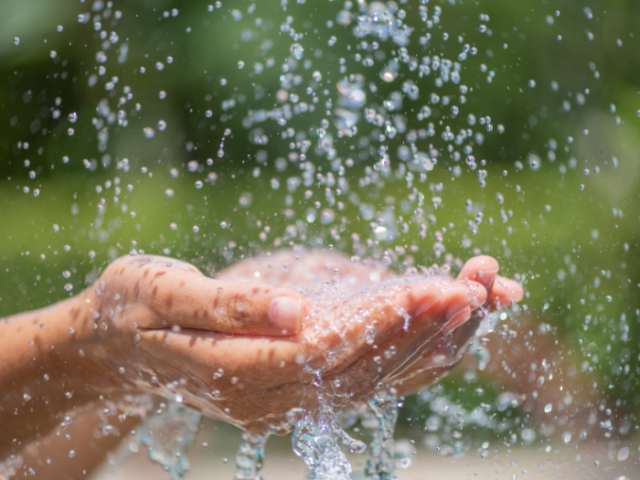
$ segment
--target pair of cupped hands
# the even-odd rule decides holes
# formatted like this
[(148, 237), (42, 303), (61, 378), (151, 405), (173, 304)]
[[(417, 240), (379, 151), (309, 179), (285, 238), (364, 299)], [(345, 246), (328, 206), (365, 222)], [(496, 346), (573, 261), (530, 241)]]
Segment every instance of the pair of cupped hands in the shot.
[(85, 349), (82, 368), (91, 378), (91, 388), (104, 395), (151, 393), (173, 398), (211, 417), (223, 419), (250, 431), (261, 432), (286, 429), (286, 412), (299, 406), (315, 388), (331, 396), (339, 409), (366, 399), (379, 389), (394, 387), (399, 396), (413, 393), (437, 381), (457, 363), (485, 312), (507, 307), (522, 299), (523, 291), (517, 282), (498, 276), (498, 261), (485, 255), (469, 259), (455, 279), (442, 269), (434, 275), (415, 274), (399, 278), (376, 262), (355, 263), (343, 255), (319, 250), (302, 253), (282, 252), (238, 263), (210, 279), (190, 264), (174, 259), (146, 255), (120, 258), (110, 265), (92, 288), (84, 293), (89, 310), (85, 335), (77, 334), (90, 340), (92, 348)]

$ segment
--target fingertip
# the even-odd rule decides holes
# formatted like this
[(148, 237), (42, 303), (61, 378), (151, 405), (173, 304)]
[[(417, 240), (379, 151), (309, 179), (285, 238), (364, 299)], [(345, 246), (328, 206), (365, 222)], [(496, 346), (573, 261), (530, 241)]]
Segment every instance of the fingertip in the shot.
[(305, 299), (301, 296), (281, 295), (272, 299), (269, 306), (268, 317), (271, 324), (281, 335), (291, 335), (296, 334), (302, 329), (302, 319), (306, 316), (308, 309)]
[(514, 280), (502, 277), (498, 277), (499, 284), (505, 295), (509, 300), (511, 302), (518, 302), (522, 300), (524, 296), (524, 289), (519, 283)]
[(499, 268), (499, 263), (493, 257), (485, 255), (481, 255), (468, 260), (456, 280), (471, 280), (482, 284), (486, 289), (490, 289), (497, 275)]
[(495, 282), (489, 301), (492, 309), (499, 309), (522, 300), (524, 296), (524, 291), (522, 286), (516, 281), (502, 277), (498, 277)]

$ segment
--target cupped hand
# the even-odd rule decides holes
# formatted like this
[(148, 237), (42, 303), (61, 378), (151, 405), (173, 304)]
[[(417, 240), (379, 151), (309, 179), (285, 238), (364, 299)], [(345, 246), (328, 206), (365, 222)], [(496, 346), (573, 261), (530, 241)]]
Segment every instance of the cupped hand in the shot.
[(432, 367), (443, 339), (456, 338), (455, 345), (463, 345), (474, 330), (469, 321), (480, 306), (520, 300), (522, 290), (513, 281), (504, 290), (496, 289), (497, 262), (489, 257), (475, 257), (456, 280), (441, 276), (396, 279), (377, 264), (358, 265), (343, 257), (314, 251), (297, 257), (293, 254), (279, 254), (269, 258), (247, 261), (222, 273), (216, 280), (207, 278), (192, 266), (176, 260), (153, 256), (124, 257), (110, 266), (95, 285), (92, 312), (95, 348), (89, 350), (84, 363), (98, 392), (153, 393), (171, 397), (216, 418), (220, 418), (247, 429), (262, 430), (282, 426), (287, 410), (298, 406), (316, 371), (326, 386), (341, 395), (336, 403), (348, 404), (366, 397), (380, 386), (425, 383), (425, 371)]
[[(422, 314), (406, 328), (402, 329), (382, 343), (377, 343), (368, 355), (342, 373), (343, 378), (352, 379), (350, 383), (375, 383), (376, 387), (394, 387), (400, 395), (415, 393), (421, 389), (434, 383), (448, 373), (461, 359), (480, 322), (487, 313), (509, 307), (523, 298), (523, 289), (516, 281), (497, 275), (500, 266), (496, 260), (488, 256), (477, 256), (466, 263), (455, 280), (449, 273), (449, 267), (438, 269), (436, 273), (410, 275), (404, 280), (412, 283), (421, 282), (431, 282), (448, 295), (440, 301), (440, 307), (446, 304), (445, 324), (432, 336), (433, 328), (437, 329), (441, 322), (442, 309), (438, 310), (437, 305)], [(260, 258), (237, 264), (223, 272), (224, 278), (249, 281), (254, 271), (268, 272), (262, 275), (262, 280), (276, 285), (297, 286), (311, 291), (322, 285), (334, 285), (347, 295), (400, 279), (378, 262), (369, 260), (362, 264), (353, 262), (343, 254), (315, 251), (298, 255), (288, 252), (280, 252), (273, 258)], [(397, 356), (396, 361), (385, 361), (384, 366), (378, 365), (382, 362), (381, 349), (386, 360)], [(316, 317), (321, 316), (320, 311), (313, 311)], [(274, 264), (285, 268), (273, 268)]]

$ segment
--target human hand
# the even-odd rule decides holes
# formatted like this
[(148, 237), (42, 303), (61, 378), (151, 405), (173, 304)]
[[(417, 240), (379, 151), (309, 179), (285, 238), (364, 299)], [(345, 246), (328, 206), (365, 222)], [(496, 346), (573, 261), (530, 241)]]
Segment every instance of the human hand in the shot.
[[(442, 378), (461, 360), (469, 340), (474, 334), (480, 322), (486, 313), (505, 308), (522, 299), (523, 293), (522, 288), (517, 282), (497, 275), (499, 266), (496, 260), (487, 256), (479, 256), (471, 259), (464, 266), (455, 281), (466, 283), (472, 289), (478, 290), (478, 283), (486, 290), (486, 294), (480, 289), (477, 293), (480, 304), (470, 305), (461, 311), (457, 319), (450, 323), (413, 354), (406, 362), (387, 378), (385, 383), (387, 387), (393, 386), (402, 395), (414, 393)], [(256, 271), (261, 273), (261, 281), (275, 285), (295, 287), (311, 292), (323, 285), (336, 285), (347, 295), (399, 277), (378, 262), (370, 260), (354, 263), (346, 256), (340, 253), (320, 251), (307, 252), (299, 254), (284, 251), (276, 253), (273, 257), (262, 257), (239, 263), (225, 270), (218, 278), (233, 279), (241, 281), (251, 281)], [(455, 280), (450, 274), (450, 270), (448, 266), (436, 270), (438, 279), (451, 283)], [(416, 273), (412, 275), (413, 281), (426, 280), (428, 275)], [(412, 337), (410, 331), (399, 336)], [(393, 341), (405, 342), (399, 338)]]
[[(461, 359), (468, 342), (486, 313), (508, 307), (522, 298), (522, 287), (516, 282), (497, 275), (498, 263), (492, 257), (480, 256), (467, 262), (455, 281), (446, 267), (438, 270), (436, 278), (413, 274), (410, 282), (435, 282), (439, 288), (450, 293), (442, 300), (440, 312), (435, 305), (419, 322), (414, 320), (406, 331), (400, 330), (386, 341), (373, 347), (370, 352), (344, 371), (333, 365), (325, 366), (322, 377), (331, 381), (339, 379), (343, 388), (353, 393), (366, 391), (368, 385), (395, 387), (399, 395), (414, 393), (435, 382), (453, 368)], [(225, 270), (218, 278), (251, 281), (259, 271), (261, 281), (282, 286), (294, 286), (310, 293), (331, 284), (348, 296), (383, 282), (389, 283), (399, 279), (379, 262), (354, 263), (347, 256), (330, 252), (314, 251), (297, 255), (290, 252), (280, 252), (271, 257), (263, 257), (239, 263)], [(430, 331), (426, 324), (433, 321), (437, 326), (443, 305), (448, 305), (449, 322), (429, 339)], [(467, 299), (459, 297), (455, 306), (456, 297), (452, 291), (464, 284), (470, 290)], [(322, 309), (312, 307), (310, 317), (324, 324)], [(388, 359), (396, 354), (401, 361), (393, 362), (382, 360), (381, 353)], [(357, 395), (347, 400), (346, 405), (353, 403)], [(475, 294), (476, 301), (468, 303)], [(451, 313), (459, 308), (457, 315)]]
[[(283, 269), (280, 260), (271, 274), (264, 260), (243, 263), (226, 271), (216, 280), (207, 279), (189, 264), (165, 258), (144, 256), (121, 258), (108, 268), (92, 290), (95, 296), (92, 315), (98, 327), (93, 334), (94, 345), (80, 367), (91, 381), (91, 388), (102, 393), (145, 392), (171, 396), (213, 417), (224, 419), (245, 428), (268, 429), (282, 423), (286, 412), (299, 405), (305, 385), (302, 373), (308, 369), (322, 369), (322, 377), (348, 393), (346, 403), (365, 397), (381, 384), (399, 375), (434, 350), (435, 339), (445, 336), (469, 319), (470, 313), (488, 299), (486, 287), (474, 281), (453, 281), (442, 277), (414, 278), (411, 282), (370, 287), (389, 274), (379, 267), (354, 265), (343, 258), (339, 266), (319, 274), (307, 268), (305, 275), (344, 280), (342, 299), (335, 295), (321, 303), (296, 291), (268, 285), (282, 270), (300, 276), (300, 268)], [(308, 313), (298, 334), (283, 336), (268, 323), (270, 301), (283, 295), (296, 300), (301, 314)], [(240, 279), (239, 268), (265, 283), (260, 285), (230, 281)], [(235, 310), (243, 321), (228, 316)]]

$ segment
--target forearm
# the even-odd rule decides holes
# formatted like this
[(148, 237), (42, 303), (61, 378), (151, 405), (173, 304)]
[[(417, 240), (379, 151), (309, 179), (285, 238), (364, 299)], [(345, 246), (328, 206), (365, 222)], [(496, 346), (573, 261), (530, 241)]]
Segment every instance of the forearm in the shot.
[(87, 328), (91, 307), (91, 295), (85, 292), (77, 296), (43, 309), (17, 315), (0, 320), (0, 423), (2, 430), (0, 437), (0, 458), (17, 453), (33, 440), (44, 437), (63, 419), (65, 412), (79, 409), (97, 400), (99, 396), (89, 387), (90, 383), (83, 377), (81, 368), (85, 338), (79, 338), (79, 333)]
[(21, 471), (32, 472), (30, 478), (48, 480), (56, 478), (85, 479), (102, 464), (109, 452), (114, 450), (130, 433), (139, 423), (139, 417), (133, 416), (127, 416), (121, 419), (114, 415), (107, 417), (109, 428), (108, 433), (102, 424), (106, 418), (95, 412), (91, 412), (74, 419), (70, 425), (50, 433), (45, 439), (29, 446), (23, 453)]

